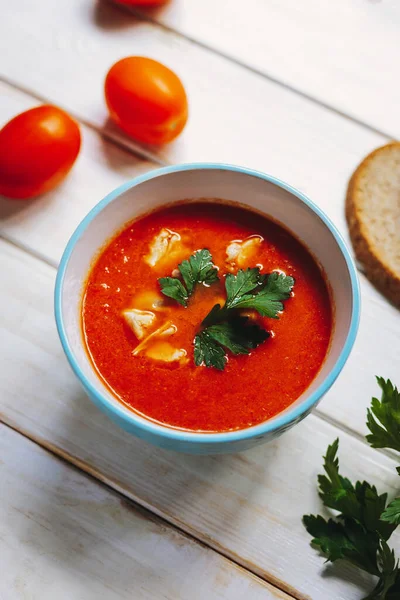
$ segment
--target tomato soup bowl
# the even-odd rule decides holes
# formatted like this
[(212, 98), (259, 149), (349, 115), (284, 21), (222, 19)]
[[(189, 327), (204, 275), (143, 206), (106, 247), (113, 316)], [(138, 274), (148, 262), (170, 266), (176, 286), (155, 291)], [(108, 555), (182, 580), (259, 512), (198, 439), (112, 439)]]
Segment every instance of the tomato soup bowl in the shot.
[[(57, 275), (55, 291), (55, 317), (62, 345), (72, 369), (92, 401), (118, 425), (135, 436), (165, 449), (197, 454), (234, 453), (274, 439), (307, 416), (333, 384), (345, 364), (355, 340), (358, 327), (360, 309), (359, 286), (354, 263), (340, 234), (326, 215), (302, 193), (274, 177), (247, 169), (228, 165), (206, 163), (181, 165), (157, 169), (131, 180), (108, 195), (90, 211), (73, 234), (64, 252)], [(305, 392), (286, 409), (268, 420), (248, 428), (220, 433), (207, 433), (179, 429), (155, 422), (128, 408), (109, 391), (96, 372), (86, 350), (81, 328), (81, 311), (83, 290), (91, 265), (105, 243), (127, 223), (153, 210), (181, 200), (192, 201), (198, 199), (220, 199), (248, 208), (281, 224), (307, 247), (325, 274), (330, 291), (334, 315), (334, 322), (330, 345), (325, 359), (317, 375)], [(219, 390), (209, 390), (217, 395)]]

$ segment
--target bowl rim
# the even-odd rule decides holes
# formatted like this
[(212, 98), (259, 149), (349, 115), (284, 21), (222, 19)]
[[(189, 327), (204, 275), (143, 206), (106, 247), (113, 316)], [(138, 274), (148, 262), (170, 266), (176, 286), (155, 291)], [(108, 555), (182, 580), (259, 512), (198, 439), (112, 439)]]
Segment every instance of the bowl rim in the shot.
[[(344, 367), (356, 339), (360, 317), (360, 290), (355, 263), (341, 234), (327, 215), (303, 193), (290, 185), (275, 177), (253, 169), (229, 164), (200, 162), (179, 164), (158, 168), (136, 177), (123, 184), (108, 194), (90, 210), (77, 227), (67, 243), (60, 262), (56, 278), (54, 296), (54, 305), (56, 325), (64, 352), (73, 371), (94, 403), (102, 410), (112, 414), (120, 421), (128, 422), (132, 427), (143, 431), (144, 436), (158, 436), (172, 441), (207, 444), (237, 442), (273, 433), (286, 428), (307, 414), (331, 387)], [(83, 372), (69, 344), (63, 320), (62, 307), (63, 284), (68, 263), (76, 245), (88, 226), (105, 207), (127, 191), (154, 178), (191, 170), (219, 170), (238, 173), (260, 179), (281, 188), (294, 196), (312, 210), (322, 221), (334, 238), (345, 260), (351, 282), (352, 300), (351, 318), (346, 338), (339, 356), (331, 370), (317, 389), (300, 403), (259, 424), (245, 429), (216, 433), (191, 432), (156, 423), (124, 407), (117, 399), (113, 403), (93, 386)]]

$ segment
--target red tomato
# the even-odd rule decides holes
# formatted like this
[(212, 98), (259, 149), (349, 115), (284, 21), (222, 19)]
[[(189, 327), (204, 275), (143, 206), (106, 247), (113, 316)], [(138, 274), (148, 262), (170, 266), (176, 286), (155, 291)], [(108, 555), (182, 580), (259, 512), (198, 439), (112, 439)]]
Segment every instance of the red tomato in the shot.
[(73, 165), (79, 153), (81, 141), (80, 131), (78, 125), (68, 114), (56, 107), (47, 105), (43, 105), (29, 110), (20, 114), (7, 123), (0, 132), (0, 194), (11, 198), (22, 199), (30, 198), (48, 191), (58, 185), (65, 177)]
[(179, 135), (186, 123), (188, 114), (188, 107), (186, 94), (180, 79), (169, 69), (157, 61), (143, 57), (129, 57), (121, 60), (112, 66), (107, 75), (105, 82), (105, 95), (110, 115), (114, 122), (131, 136), (143, 142), (151, 144), (162, 144), (170, 141)]

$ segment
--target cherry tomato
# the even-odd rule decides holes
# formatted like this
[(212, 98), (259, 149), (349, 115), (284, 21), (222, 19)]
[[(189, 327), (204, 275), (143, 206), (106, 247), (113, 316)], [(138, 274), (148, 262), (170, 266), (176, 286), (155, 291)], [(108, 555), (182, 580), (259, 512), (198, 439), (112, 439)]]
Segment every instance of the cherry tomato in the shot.
[(127, 57), (114, 64), (107, 74), (105, 82), (105, 97), (112, 120), (129, 135), (143, 142), (151, 144), (162, 144), (170, 141), (179, 135), (186, 123), (188, 114), (188, 107), (186, 94), (180, 79), (169, 69), (157, 61), (143, 57)]
[(0, 132), (0, 194), (17, 199), (27, 199), (46, 192), (55, 187), (63, 180), (73, 165), (79, 153), (81, 141), (80, 131), (78, 125), (68, 114), (56, 107), (47, 105), (43, 105), (29, 110), (20, 114), (7, 123)]

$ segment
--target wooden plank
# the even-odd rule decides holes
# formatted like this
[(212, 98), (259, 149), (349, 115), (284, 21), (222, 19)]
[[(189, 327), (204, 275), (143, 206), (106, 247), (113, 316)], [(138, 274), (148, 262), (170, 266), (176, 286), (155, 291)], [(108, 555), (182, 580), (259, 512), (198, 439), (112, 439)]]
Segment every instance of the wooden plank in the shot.
[(329, 200), (333, 197), (342, 198), (344, 180), (365, 152), (380, 144), (383, 138), (356, 125), (258, 75), (236, 65), (174, 34), (149, 23), (137, 20), (111, 4), (84, 0), (70, 0), (55, 12), (52, 0), (42, 0), (38, 6), (26, 0), (14, 0), (13, 10), (0, 24), (0, 38), (8, 51), (0, 72), (4, 77), (64, 107), (84, 120), (102, 128), (131, 147), (133, 143), (108, 125), (108, 116), (103, 97), (103, 81), (109, 67), (119, 58), (131, 54), (148, 55), (164, 62), (180, 75), (187, 89), (190, 105), (189, 122), (183, 134), (175, 143), (155, 151), (159, 159), (174, 162), (203, 160), (241, 163), (273, 173), (308, 192), (317, 201), (325, 205), (332, 216), (342, 219), (342, 208)]
[[(52, 295), (55, 272), (51, 267), (3, 241), (0, 245), (0, 267), (3, 285), (0, 300), (0, 363), (3, 367), (0, 382), (0, 409), (2, 420), (107, 483), (115, 489), (173, 523), (299, 599), (312, 598), (316, 600), (356, 600), (371, 587), (371, 581), (348, 567), (336, 570), (337, 577), (321, 578), (324, 568), (322, 559), (309, 545), (309, 538), (301, 524), (302, 514), (321, 510), (315, 487), (316, 475), (320, 470), (321, 456), (339, 432), (336, 428), (315, 416), (310, 416), (301, 424), (274, 442), (239, 455), (211, 457), (181, 455), (157, 449), (120, 430), (92, 405), (82, 391), (67, 365), (58, 340), (52, 315)], [(345, 433), (341, 433), (341, 455), (344, 473), (353, 478), (365, 478), (394, 493), (398, 482), (394, 461)]]
[(289, 596), (267, 584), (209, 549), (204, 547), (90, 478), (5, 426), (0, 424), (1, 485), (0, 490), (0, 528), (2, 576), (0, 580), (0, 598), (10, 600), (34, 598), (68, 600), (91, 600), (95, 598), (147, 600), (157, 598), (172, 600), (183, 599), (241, 599), (245, 597), (273, 600), (290, 600)]
[(400, 59), (399, 31), (400, 25), (400, 6), (397, 0), (340, 0), (333, 2), (329, 0), (309, 0), (303, 4), (293, 0), (266, 1), (262, 0), (248, 0), (245, 5), (239, 0), (180, 0), (174, 0), (158, 10), (143, 11), (143, 15), (179, 32), (188, 37), (258, 71), (292, 89), (296, 90), (392, 136), (400, 137), (400, 122), (398, 114), (400, 99), (400, 87), (393, 84), (393, 76)]
[[(87, 128), (83, 128), (84, 142), (81, 155), (71, 175), (59, 189), (31, 203), (23, 204), (5, 200), (0, 203), (0, 232), (8, 238), (42, 256), (50, 263), (57, 264), (66, 242), (78, 223), (92, 206), (111, 189), (137, 173), (153, 167), (152, 163), (142, 161), (110, 144)], [(395, 378), (398, 371), (397, 357), (400, 353), (400, 314), (384, 300), (361, 275), (362, 295), (363, 299), (360, 333), (352, 355), (341, 377), (319, 406), (318, 413), (362, 435), (365, 433), (365, 413), (371, 394), (374, 390), (374, 374)], [(324, 134), (331, 135), (334, 131), (337, 145), (331, 146), (325, 160), (306, 152), (307, 142), (305, 135), (293, 158), (291, 170), (302, 176), (312, 169), (306, 188), (313, 192), (311, 196), (318, 199), (321, 206), (331, 214), (343, 233), (347, 231), (344, 221), (342, 198), (345, 192), (346, 181), (356, 154), (360, 157), (367, 152), (373, 135), (336, 117), (334, 123), (321, 121), (321, 128), (315, 130), (322, 147)], [(5, 119), (35, 103), (31, 98), (3, 84), (0, 88), (0, 120)], [(280, 149), (274, 157), (282, 173), (287, 167), (285, 153)], [(254, 140), (260, 149), (260, 140)], [(299, 120), (296, 132), (299, 137)], [(286, 144), (291, 142), (286, 135)], [(277, 128), (274, 135), (280, 135)]]

